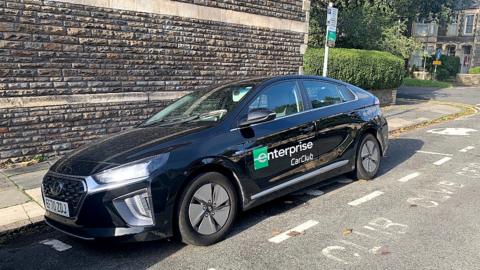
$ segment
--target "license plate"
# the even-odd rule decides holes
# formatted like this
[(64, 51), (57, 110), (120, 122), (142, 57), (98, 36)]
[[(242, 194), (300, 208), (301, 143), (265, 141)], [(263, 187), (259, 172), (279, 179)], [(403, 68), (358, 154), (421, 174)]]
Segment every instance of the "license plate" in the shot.
[(65, 217), (70, 217), (69, 212), (68, 203), (60, 201), (54, 200), (46, 197), (44, 198), (45, 202), (45, 209), (49, 211)]

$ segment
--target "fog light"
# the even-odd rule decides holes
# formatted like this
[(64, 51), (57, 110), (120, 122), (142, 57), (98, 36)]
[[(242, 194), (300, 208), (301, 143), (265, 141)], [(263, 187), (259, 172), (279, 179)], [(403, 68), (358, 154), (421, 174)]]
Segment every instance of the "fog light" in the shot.
[(147, 189), (143, 189), (138, 191), (137, 191), (115, 199), (113, 202), (116, 209), (121, 216), (125, 221), (125, 222), (131, 226), (146, 226), (153, 225), (152, 211), (151, 202), (151, 198)]

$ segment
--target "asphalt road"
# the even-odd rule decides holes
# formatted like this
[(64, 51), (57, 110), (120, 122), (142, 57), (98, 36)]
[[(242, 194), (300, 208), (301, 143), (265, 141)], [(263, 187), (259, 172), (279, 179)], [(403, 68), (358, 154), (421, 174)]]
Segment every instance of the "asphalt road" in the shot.
[[(0, 269), (221, 269), (480, 269), (480, 263), (480, 114), (406, 133), (391, 141), (388, 157), (383, 159), (380, 176), (372, 181), (360, 181), (344, 184), (334, 181), (311, 189), (307, 194), (290, 195), (244, 213), (238, 219), (235, 228), (226, 240), (210, 247), (187, 246), (174, 241), (161, 241), (145, 243), (121, 244), (86, 242), (70, 238), (50, 229), (43, 229), (18, 236), (0, 247)], [(319, 196), (320, 190), (326, 193)]]
[(401, 87), (397, 93), (397, 97), (401, 98), (422, 99), (432, 100), (447, 101), (455, 102), (474, 105), (480, 105), (480, 87), (456, 87), (441, 89), (418, 88), (408, 87)]

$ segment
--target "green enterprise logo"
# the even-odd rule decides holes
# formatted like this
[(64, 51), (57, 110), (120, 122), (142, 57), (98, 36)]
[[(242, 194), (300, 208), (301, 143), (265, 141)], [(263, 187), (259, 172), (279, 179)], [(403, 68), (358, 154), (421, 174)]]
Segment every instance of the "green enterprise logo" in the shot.
[(264, 168), (269, 166), (268, 149), (266, 146), (264, 147), (258, 148), (253, 150), (254, 165), (254, 169), (256, 170)]

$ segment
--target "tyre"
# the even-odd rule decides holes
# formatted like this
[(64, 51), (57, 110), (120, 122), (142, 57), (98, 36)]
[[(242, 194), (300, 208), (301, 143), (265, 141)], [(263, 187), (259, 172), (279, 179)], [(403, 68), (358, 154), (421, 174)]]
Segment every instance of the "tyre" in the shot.
[(381, 151), (380, 146), (376, 138), (371, 134), (366, 134), (362, 139), (362, 140), (357, 151), (355, 167), (355, 171), (351, 173), (352, 178), (359, 179), (370, 180), (374, 178), (377, 174), (379, 170), (381, 159)]
[(209, 172), (197, 176), (185, 189), (180, 198), (178, 213), (178, 228), (181, 240), (185, 243), (194, 245), (205, 246), (213, 244), (223, 239), (231, 228), (237, 213), (237, 198), (235, 190), (229, 179), (219, 173), (213, 172)]

